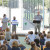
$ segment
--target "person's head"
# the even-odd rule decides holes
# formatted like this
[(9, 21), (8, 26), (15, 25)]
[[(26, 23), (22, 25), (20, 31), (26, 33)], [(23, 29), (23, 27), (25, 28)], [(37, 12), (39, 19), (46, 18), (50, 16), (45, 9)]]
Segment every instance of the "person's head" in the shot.
[(40, 38), (43, 39), (44, 39), (44, 35), (41, 35)]
[(50, 31), (48, 31), (48, 34), (50, 34)]
[(35, 32), (36, 36), (38, 33), (39, 32)]
[(31, 47), (34, 48), (35, 46), (35, 42), (31, 42)]
[(46, 42), (46, 47), (49, 48), (50, 48), (50, 41)]
[(47, 38), (50, 38), (50, 34), (47, 34)]
[(40, 15), (40, 12), (38, 10), (37, 14)]
[(16, 37), (13, 35), (10, 37), (13, 39)]
[(11, 30), (8, 28), (6, 28), (6, 32), (9, 32)]
[(37, 44), (35, 45), (39, 45), (40, 42), (39, 39), (35, 39), (34, 42)]
[(18, 47), (18, 43), (19, 42), (15, 41), (12, 43), (12, 47)]
[(33, 34), (33, 31), (30, 31), (27, 33), (32, 34)]
[(4, 14), (3, 16), (5, 19), (6, 15), (6, 14)]
[(42, 34), (41, 32), (39, 35), (39, 38)]
[(5, 45), (1, 45), (1, 49), (3, 50), (7, 50), (7, 47)]
[(16, 20), (16, 17), (14, 15), (13, 20)]
[(42, 32), (45, 34), (45, 31)]
[(3, 43), (3, 44), (7, 44), (7, 43), (6, 39)]
[(5, 38), (5, 36), (4, 35), (0, 35), (0, 40), (4, 40)]
[(15, 35), (15, 39), (18, 39), (18, 35), (15, 34), (14, 37)]

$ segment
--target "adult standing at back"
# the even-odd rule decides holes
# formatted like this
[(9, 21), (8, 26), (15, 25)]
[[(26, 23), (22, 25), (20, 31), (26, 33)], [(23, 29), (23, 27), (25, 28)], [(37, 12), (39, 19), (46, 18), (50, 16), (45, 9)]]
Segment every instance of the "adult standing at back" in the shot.
[(7, 17), (6, 18), (6, 14), (3, 15), (2, 24), (2, 30), (5, 31), (8, 26), (8, 24), (7, 24), (9, 21)]
[(35, 22), (35, 31), (36, 33), (38, 28), (38, 33), (40, 33), (40, 28), (42, 19), (42, 15), (41, 17), (39, 10), (37, 15), (35, 15), (33, 22), (34, 24)]

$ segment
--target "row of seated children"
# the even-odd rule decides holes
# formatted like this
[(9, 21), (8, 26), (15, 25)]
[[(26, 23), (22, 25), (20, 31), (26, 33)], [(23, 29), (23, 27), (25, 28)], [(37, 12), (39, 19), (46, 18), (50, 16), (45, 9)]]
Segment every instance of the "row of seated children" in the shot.
[(2, 46), (0, 42), (0, 50), (50, 50), (50, 41), (47, 41), (45, 46), (42, 47), (44, 48), (40, 47), (42, 48), (37, 47), (35, 42), (31, 42), (30, 46), (31, 44), (31, 48), (29, 49), (25, 49), (22, 45), (18, 45), (18, 42), (16, 41), (15, 40), (12, 44), (12, 48), (8, 45), (7, 41), (4, 41)]
[[(45, 46), (47, 41), (48, 42), (49, 41), (50, 43), (50, 32), (47, 33), (49, 34), (45, 34), (45, 31), (43, 31), (43, 33), (38, 34), (36, 31), (34, 35), (32, 31), (31, 31), (27, 33), (29, 34), (27, 35), (25, 40), (27, 44), (31, 44), (31, 42), (35, 42), (37, 47), (41, 47), (40, 46), (43, 48), (44, 44)], [(42, 50), (44, 49), (42, 49), (40, 49)]]
[[(24, 45), (20, 44), (19, 39), (18, 41), (18, 37), (15, 33), (15, 35), (12, 35), (12, 39), (10, 39), (10, 41), (5, 40), (5, 37), (3, 40), (1, 38), (0, 42), (1, 40), (3, 41), (1, 42), (0, 43), (0, 49), (4, 48), (2, 49), (4, 50), (24, 50), (26, 47)], [(4, 47), (2, 47), (2, 46), (3, 46)]]
[[(49, 31), (47, 35), (45, 34), (45, 31), (43, 31), (44, 32), (39, 34), (36, 31), (34, 35), (32, 31), (29, 31), (27, 36), (27, 35), (25, 40), (27, 44), (30, 44), (32, 49), (32, 43), (35, 43), (35, 45), (34, 46), (38, 47), (38, 48), (40, 48), (40, 46), (43, 46), (46, 45), (46, 42), (50, 41), (50, 32)], [(16, 34), (13, 34), (11, 35), (11, 32), (10, 32), (9, 28), (6, 29), (6, 33), (5, 36), (2, 35), (2, 36), (0, 36), (1, 45), (3, 45), (3, 43), (6, 40), (7, 41), (8, 40), (9, 42), (8, 42), (9, 47), (13, 48), (13, 50), (14, 50), (14, 48), (17, 49), (15, 46), (17, 46), (17, 44), (18, 44), (19, 49), (18, 50), (22, 48), (23, 50), (25, 49), (25, 46), (22, 45), (22, 44), (20, 44), (20, 41), (18, 37)], [(8, 50), (10, 50), (9, 48)], [(41, 50), (43, 50), (42, 48)], [(36, 50), (36, 49), (33, 49)], [(3, 36), (3, 38), (2, 37)], [(18, 43), (16, 44), (16, 43)], [(12, 46), (14, 46), (12, 47)], [(10, 41), (9, 40), (10, 40)], [(42, 47), (43, 48), (43, 47)], [(39, 50), (39, 49), (38, 49)]]

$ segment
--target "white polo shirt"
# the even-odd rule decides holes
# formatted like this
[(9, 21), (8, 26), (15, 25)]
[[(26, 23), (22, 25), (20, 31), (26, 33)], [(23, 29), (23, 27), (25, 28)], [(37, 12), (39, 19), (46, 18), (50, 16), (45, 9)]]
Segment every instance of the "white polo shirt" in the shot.
[(28, 35), (29, 41), (29, 42), (33, 42), (35, 38), (35, 35), (34, 34), (30, 34)]

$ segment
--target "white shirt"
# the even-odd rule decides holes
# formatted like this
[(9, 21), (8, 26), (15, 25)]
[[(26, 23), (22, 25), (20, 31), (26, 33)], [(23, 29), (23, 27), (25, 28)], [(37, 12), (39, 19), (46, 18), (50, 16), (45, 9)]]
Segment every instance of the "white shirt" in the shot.
[(47, 40), (46, 38), (45, 45), (47, 41), (50, 41), (50, 38), (48, 38)]
[(6, 39), (11, 39), (11, 32), (9, 31), (10, 32), (6, 32)]
[(15, 41), (17, 41), (19, 45), (19, 42), (20, 44), (19, 40), (13, 39), (11, 39), (9, 43), (10, 47), (12, 47), (12, 43)]
[(40, 38), (38, 34), (36, 35), (35, 33), (35, 37), (36, 39), (40, 39)]
[(3, 45), (4, 40), (0, 40), (1, 45)]
[(30, 34), (28, 35), (29, 41), (29, 42), (33, 42), (35, 38), (35, 35), (34, 34)]

